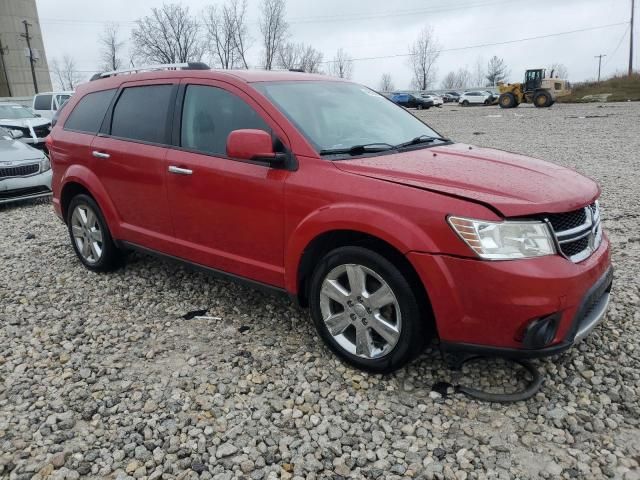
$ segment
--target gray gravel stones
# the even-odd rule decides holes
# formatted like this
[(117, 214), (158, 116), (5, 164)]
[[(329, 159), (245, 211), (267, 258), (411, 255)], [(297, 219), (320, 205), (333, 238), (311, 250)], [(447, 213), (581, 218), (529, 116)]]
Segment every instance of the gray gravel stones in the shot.
[[(392, 376), (374, 376), (345, 367), (324, 347), (314, 331), (307, 313), (282, 300), (132, 253), (125, 268), (107, 276), (90, 273), (74, 258), (65, 229), (45, 202), (0, 208), (0, 477), (12, 479), (145, 478), (202, 479), (353, 478), (390, 479), (639, 478), (640, 442), (640, 309), (640, 190), (638, 186), (638, 152), (640, 148), (640, 104), (556, 105), (546, 110), (448, 107), (418, 113), (438, 130), (456, 140), (531, 154), (577, 169), (601, 182), (604, 222), (614, 245), (615, 291), (609, 317), (586, 341), (562, 356), (536, 362), (546, 378), (543, 389), (530, 402), (505, 405), (481, 404), (443, 389), (430, 392), (436, 382), (469, 383), (486, 388), (503, 383), (513, 389), (521, 380), (501, 362), (471, 364), (460, 373), (450, 371), (432, 346), (418, 361)], [(187, 312), (204, 309), (210, 319), (182, 319)]]

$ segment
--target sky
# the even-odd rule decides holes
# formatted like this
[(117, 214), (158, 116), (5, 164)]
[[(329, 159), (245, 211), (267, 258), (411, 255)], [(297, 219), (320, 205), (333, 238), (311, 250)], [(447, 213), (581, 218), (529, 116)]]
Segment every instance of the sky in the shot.
[[(628, 63), (630, 0), (538, 0), (531, 2), (515, 0), (353, 0), (287, 0), (286, 18), (289, 24), (290, 41), (309, 43), (323, 53), (325, 62), (331, 60), (341, 47), (354, 59), (353, 80), (376, 89), (384, 72), (390, 74), (396, 89), (410, 88), (411, 74), (406, 55), (410, 45), (427, 25), (432, 27), (442, 50), (436, 64), (436, 88), (448, 71), (466, 67), (472, 72), (479, 61), (485, 66), (493, 55), (503, 58), (509, 70), (508, 81), (521, 81), (526, 68), (547, 67), (555, 62), (565, 64), (572, 83), (597, 77), (598, 61), (594, 55), (606, 54), (602, 61), (602, 76), (626, 72)], [(149, 14), (151, 9), (161, 4), (156, 0), (36, 0), (48, 61), (68, 55), (73, 58), (77, 69), (88, 78), (100, 67), (98, 37), (108, 23), (118, 24), (123, 41), (127, 40), (137, 19)], [(248, 20), (251, 39), (249, 58), (252, 65), (258, 65), (262, 50), (258, 25), (261, 0), (248, 0)], [(634, 69), (639, 70), (640, 33), (639, 28), (640, 2), (636, 2), (634, 56)], [(220, 4), (225, 0), (182, 0), (198, 17), (207, 5)]]

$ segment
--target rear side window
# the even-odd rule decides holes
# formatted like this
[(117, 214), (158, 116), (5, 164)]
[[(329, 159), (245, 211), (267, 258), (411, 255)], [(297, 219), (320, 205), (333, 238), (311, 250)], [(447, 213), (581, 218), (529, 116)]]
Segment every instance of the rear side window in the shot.
[(137, 87), (131, 87), (124, 89), (114, 108), (111, 125), (111, 136), (145, 142), (163, 144), (167, 143), (167, 119), (174, 85), (148, 85)]
[(65, 123), (64, 128), (67, 130), (72, 130), (86, 133), (95, 134), (99, 131), (101, 125), (108, 108), (116, 92), (114, 89), (90, 93), (83, 97), (72, 111)]
[(226, 156), (226, 141), (230, 132), (239, 129), (258, 129), (270, 132), (270, 128), (253, 108), (237, 96), (220, 88), (196, 85), (189, 85), (186, 91), (182, 115), (181, 130), (181, 147), (218, 156)]
[(36, 95), (34, 103), (34, 110), (51, 110), (52, 104), (52, 95)]

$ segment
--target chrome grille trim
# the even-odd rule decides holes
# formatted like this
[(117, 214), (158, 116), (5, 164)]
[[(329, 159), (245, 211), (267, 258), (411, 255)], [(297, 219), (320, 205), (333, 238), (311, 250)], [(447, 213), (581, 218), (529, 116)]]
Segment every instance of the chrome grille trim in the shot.
[[(583, 224), (566, 230), (556, 231), (548, 218), (545, 218), (546, 223), (553, 233), (557, 249), (560, 254), (571, 261), (575, 263), (581, 262), (590, 256), (599, 247), (602, 240), (602, 231), (600, 217), (600, 211), (598, 201), (592, 204), (584, 207), (585, 221)], [(573, 251), (569, 246), (588, 237), (588, 242), (586, 248), (576, 253), (567, 253)], [(576, 212), (570, 212), (571, 215)]]

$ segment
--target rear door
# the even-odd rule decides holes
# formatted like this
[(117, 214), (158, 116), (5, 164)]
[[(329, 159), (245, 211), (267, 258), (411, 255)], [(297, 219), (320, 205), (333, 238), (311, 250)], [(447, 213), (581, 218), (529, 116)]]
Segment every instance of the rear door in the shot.
[(149, 82), (130, 82), (123, 85), (118, 93), (114, 106), (106, 118), (100, 133), (94, 140), (91, 147), (93, 160), (92, 168), (104, 186), (118, 214), (123, 240), (162, 252), (172, 254), (173, 230), (167, 201), (165, 180), (167, 147), (170, 143), (171, 133), (171, 122), (177, 87), (177, 81), (156, 80)]
[(193, 79), (184, 81), (180, 96), (174, 139), (176, 146), (167, 156), (167, 187), (176, 235), (182, 252), (180, 256), (196, 263), (271, 285), (280, 286), (284, 285), (284, 183), (291, 171), (275, 169), (265, 164), (228, 158), (226, 154), (226, 141), (230, 132), (239, 129), (263, 129), (287, 144), (285, 134), (256, 102), (242, 90), (223, 82)]

